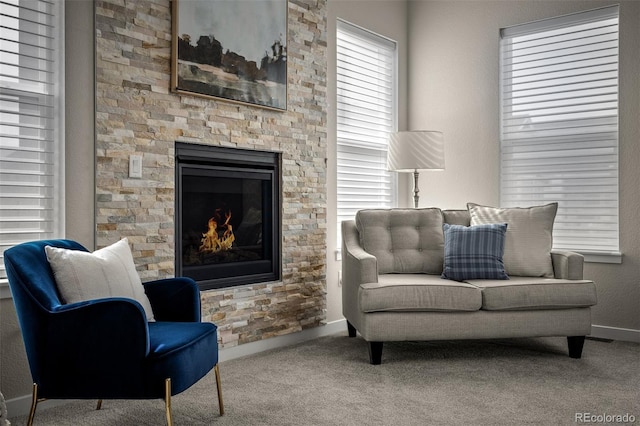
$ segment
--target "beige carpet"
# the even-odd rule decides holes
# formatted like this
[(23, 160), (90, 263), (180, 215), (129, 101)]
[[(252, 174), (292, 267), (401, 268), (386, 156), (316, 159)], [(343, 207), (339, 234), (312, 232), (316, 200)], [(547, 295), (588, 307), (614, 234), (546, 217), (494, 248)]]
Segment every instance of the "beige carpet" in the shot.
[[(565, 338), (549, 338), (479, 341), (386, 343), (381, 366), (369, 366), (366, 343), (360, 338), (348, 339), (346, 333), (220, 363), (226, 415), (219, 418), (213, 374), (207, 376), (193, 387), (172, 399), (174, 421), (176, 425), (483, 425), (576, 425), (576, 413), (595, 415), (634, 415), (636, 424), (640, 424), (640, 344), (586, 340), (582, 360), (568, 358)], [(104, 401), (102, 410), (95, 411), (95, 401), (77, 401), (36, 413), (35, 425), (164, 425), (164, 404), (161, 400), (133, 401)], [(25, 417), (10, 419), (13, 426), (25, 424)]]

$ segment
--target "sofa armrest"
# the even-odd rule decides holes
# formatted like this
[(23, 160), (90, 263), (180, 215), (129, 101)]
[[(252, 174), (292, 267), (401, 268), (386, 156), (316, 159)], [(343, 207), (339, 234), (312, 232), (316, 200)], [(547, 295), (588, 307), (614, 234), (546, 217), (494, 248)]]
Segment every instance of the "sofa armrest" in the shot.
[(366, 252), (361, 246), (358, 231), (354, 221), (342, 221), (342, 313), (352, 327), (359, 328), (360, 326), (359, 290), (362, 283), (374, 283), (378, 282), (378, 267), (376, 257)]
[(377, 282), (378, 270), (376, 257), (365, 251), (360, 245), (358, 232), (354, 221), (342, 221), (342, 280), (343, 286), (358, 286), (363, 283), (373, 283)]
[(560, 250), (555, 250), (551, 252), (554, 274), (555, 278), (562, 279), (580, 280), (583, 279), (584, 256), (575, 252)]

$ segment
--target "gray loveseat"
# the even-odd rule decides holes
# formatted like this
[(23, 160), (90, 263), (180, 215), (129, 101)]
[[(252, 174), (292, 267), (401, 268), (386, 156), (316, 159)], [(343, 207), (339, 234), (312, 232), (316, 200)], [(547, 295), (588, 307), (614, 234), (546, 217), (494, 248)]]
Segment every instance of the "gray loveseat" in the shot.
[[(533, 209), (482, 210), (482, 206), (469, 205), (469, 210), (412, 209), (366, 210), (358, 212), (355, 221), (342, 222), (342, 303), (350, 337), (356, 337), (356, 330), (368, 343), (371, 364), (381, 364), (383, 342), (557, 336), (567, 336), (569, 353), (572, 358), (580, 358), (585, 338), (591, 327), (590, 306), (596, 305), (596, 290), (593, 281), (583, 279), (583, 255), (565, 251), (551, 251), (551, 231), (557, 205)], [(467, 226), (484, 221), (504, 220), (508, 225), (503, 260), (509, 280), (477, 279), (458, 281), (442, 278), (444, 241), (443, 223)]]

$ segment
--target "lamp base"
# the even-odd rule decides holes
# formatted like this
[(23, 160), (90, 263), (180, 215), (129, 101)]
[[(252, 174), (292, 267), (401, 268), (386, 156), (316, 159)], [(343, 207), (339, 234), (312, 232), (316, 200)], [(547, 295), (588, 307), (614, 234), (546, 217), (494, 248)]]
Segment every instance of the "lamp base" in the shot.
[(419, 172), (416, 170), (414, 170), (414, 207), (418, 209), (419, 201), (419, 194), (418, 196), (419, 191), (418, 184), (419, 176)]

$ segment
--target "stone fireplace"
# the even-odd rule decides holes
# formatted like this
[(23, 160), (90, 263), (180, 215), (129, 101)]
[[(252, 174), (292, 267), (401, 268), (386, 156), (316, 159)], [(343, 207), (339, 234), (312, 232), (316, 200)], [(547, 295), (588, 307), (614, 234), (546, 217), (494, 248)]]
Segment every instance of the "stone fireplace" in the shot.
[[(210, 288), (201, 292), (202, 320), (217, 323), (221, 346), (227, 347), (320, 326), (325, 319), (326, 269), (326, 161), (327, 155), (326, 0), (289, 0), (287, 34), (287, 109), (281, 111), (170, 92), (171, 24), (171, 1), (95, 0), (96, 158), (96, 246), (103, 247), (125, 237), (129, 240), (139, 274), (144, 281), (194, 272), (186, 271), (195, 264), (176, 271), (176, 245), (183, 251), (182, 236), (177, 235), (176, 222), (186, 211), (177, 209), (176, 166), (176, 147), (185, 144), (254, 152), (278, 153), (280, 169), (280, 239), (279, 260), (272, 279), (220, 288), (214, 277)], [(222, 205), (195, 219), (196, 240), (209, 231), (209, 219), (219, 217), (215, 227), (236, 230), (253, 222), (251, 211), (237, 206), (238, 200), (226, 201), (232, 216), (225, 226), (227, 211)], [(142, 156), (142, 178), (130, 177), (128, 168), (131, 155)], [(260, 176), (241, 184), (247, 188), (266, 185)], [(241, 211), (248, 219), (237, 222), (232, 218)], [(268, 219), (262, 214), (263, 225)]]
[(276, 281), (280, 279), (280, 210), (280, 153), (238, 149), (176, 142), (176, 275), (193, 278), (203, 290)]

